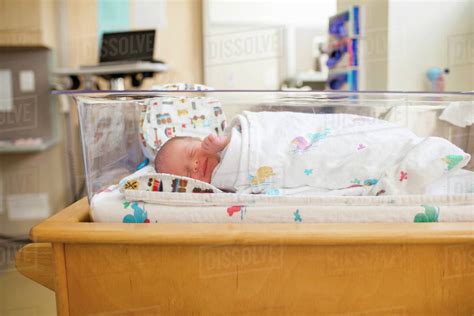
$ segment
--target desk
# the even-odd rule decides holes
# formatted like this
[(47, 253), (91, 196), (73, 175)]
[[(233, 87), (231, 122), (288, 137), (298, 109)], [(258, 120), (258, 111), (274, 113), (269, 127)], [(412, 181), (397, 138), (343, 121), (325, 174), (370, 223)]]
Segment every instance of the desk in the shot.
[(70, 76), (73, 81), (77, 84), (79, 81), (78, 77), (83, 75), (86, 79), (86, 89), (92, 87), (89, 87), (91, 77), (95, 76), (99, 76), (109, 80), (110, 89), (115, 90), (125, 90), (124, 82), (124, 78), (129, 75), (140, 74), (151, 74), (164, 72), (168, 71), (168, 66), (162, 63), (144, 62), (131, 62), (129, 63), (100, 64), (93, 66), (82, 66), (78, 68), (61, 68), (53, 71), (54, 74), (60, 76)]

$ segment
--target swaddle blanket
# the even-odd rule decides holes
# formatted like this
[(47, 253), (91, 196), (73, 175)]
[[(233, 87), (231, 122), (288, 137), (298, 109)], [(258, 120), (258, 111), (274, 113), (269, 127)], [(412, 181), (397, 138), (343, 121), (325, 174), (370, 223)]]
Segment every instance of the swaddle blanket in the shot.
[(231, 122), (231, 141), (222, 155), (221, 163), (214, 172), (212, 184), (217, 187), (242, 193), (264, 193), (272, 195), (284, 195), (305, 193), (331, 195), (377, 195), (424, 194), (428, 186), (445, 175), (463, 167), (469, 162), (470, 156), (447, 140), (435, 137), (420, 138), (409, 130), (389, 122), (372, 118), (346, 114), (309, 114), (289, 112), (244, 112)]

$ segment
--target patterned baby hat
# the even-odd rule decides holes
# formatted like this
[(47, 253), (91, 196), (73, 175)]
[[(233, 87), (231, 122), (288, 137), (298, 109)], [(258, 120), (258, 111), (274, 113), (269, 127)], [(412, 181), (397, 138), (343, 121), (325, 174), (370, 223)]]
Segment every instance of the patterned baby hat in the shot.
[[(141, 131), (140, 135), (142, 147), (145, 156), (153, 161), (158, 151), (164, 143), (173, 137), (178, 136), (187, 136), (196, 137), (202, 139), (212, 133), (219, 135), (223, 135), (226, 124), (226, 119), (222, 109), (221, 103), (216, 99), (211, 97), (195, 96), (160, 96), (153, 98), (147, 99), (141, 115), (141, 120), (140, 125)], [(187, 90), (198, 91), (213, 90), (203, 85), (195, 84), (168, 84), (170, 85), (156, 86), (153, 89), (160, 90)]]

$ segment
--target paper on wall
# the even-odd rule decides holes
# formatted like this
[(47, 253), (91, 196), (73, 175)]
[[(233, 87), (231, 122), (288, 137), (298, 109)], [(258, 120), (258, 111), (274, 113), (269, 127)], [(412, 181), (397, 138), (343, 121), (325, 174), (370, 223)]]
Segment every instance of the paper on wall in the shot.
[(0, 111), (12, 111), (13, 109), (13, 93), (12, 74), (11, 70), (7, 69), (0, 69)]
[(19, 72), (19, 81), (20, 91), (23, 92), (34, 92), (35, 90), (35, 75), (34, 71), (30, 70), (24, 70)]
[(30, 193), (28, 194), (11, 194), (6, 196), (6, 206), (8, 212), (8, 216), (9, 220), (27, 220), (44, 219), (50, 216), (50, 212), (49, 195), (46, 193)]

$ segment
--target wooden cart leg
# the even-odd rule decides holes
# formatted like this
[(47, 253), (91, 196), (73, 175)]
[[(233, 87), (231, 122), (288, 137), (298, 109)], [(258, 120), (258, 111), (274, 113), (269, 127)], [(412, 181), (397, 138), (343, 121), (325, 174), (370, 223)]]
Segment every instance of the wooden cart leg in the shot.
[(51, 243), (30, 243), (21, 248), (16, 255), (16, 268), (21, 274), (30, 279), (54, 291), (55, 289), (55, 278), (53, 258), (53, 251)]
[(65, 249), (65, 245), (62, 243), (54, 243), (53, 246), (54, 258), (55, 278), (56, 300), (57, 314), (61, 316), (66, 316), (70, 314), (69, 311), (68, 290), (67, 283), (66, 264)]

